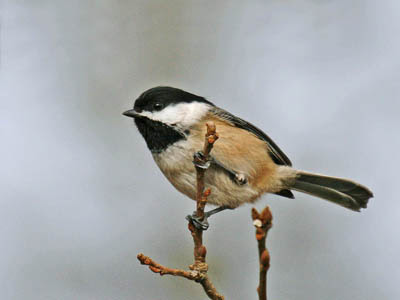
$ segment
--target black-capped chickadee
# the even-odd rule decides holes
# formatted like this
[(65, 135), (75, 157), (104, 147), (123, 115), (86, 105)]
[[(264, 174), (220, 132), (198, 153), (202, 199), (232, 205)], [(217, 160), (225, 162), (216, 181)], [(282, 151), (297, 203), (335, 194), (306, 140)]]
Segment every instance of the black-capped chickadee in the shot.
[(262, 131), (253, 125), (216, 106), (204, 98), (176, 88), (168, 87), (156, 87), (143, 92), (134, 103), (134, 108), (123, 113), (125, 115), (134, 118), (134, 122), (145, 140), (159, 168), (176, 189), (195, 201), (196, 197), (196, 173), (193, 163), (193, 155), (203, 147), (206, 128), (205, 123), (212, 120), (215, 124), (220, 137), (211, 154), (211, 165), (205, 175), (205, 185), (211, 188), (212, 192), (208, 199), (208, 203), (219, 206), (218, 211), (228, 208), (233, 209), (245, 203), (252, 203), (265, 193), (271, 193), (290, 198), (295, 198), (291, 190), (305, 193), (325, 199), (354, 211), (366, 208), (369, 198), (373, 197), (372, 192), (366, 187), (350, 180), (314, 174), (294, 169), (289, 159), (275, 143)]

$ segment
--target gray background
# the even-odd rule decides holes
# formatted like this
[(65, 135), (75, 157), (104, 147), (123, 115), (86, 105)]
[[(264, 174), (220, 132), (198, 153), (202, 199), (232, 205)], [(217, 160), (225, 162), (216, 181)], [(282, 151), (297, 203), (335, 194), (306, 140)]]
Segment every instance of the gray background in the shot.
[[(201, 286), (180, 278), (160, 278), (137, 263), (136, 254), (142, 252), (171, 267), (185, 267), (192, 262), (192, 242), (183, 217), (194, 209), (194, 203), (175, 191), (158, 170), (131, 120), (120, 115), (142, 91), (155, 85), (172, 85), (197, 93), (264, 129), (284, 150), (298, 168), (354, 179), (371, 187), (376, 196), (361, 215), (299, 193), (294, 201), (270, 195), (262, 199), (256, 207), (271, 206), (275, 220), (268, 241), (273, 263), (268, 277), (270, 299), (399, 299), (400, 201), (396, 196), (399, 185), (399, 143), (400, 41), (399, 0), (304, 1), (62, 1), (3, 1), (1, 9), (0, 196), (0, 299), (205, 299)], [(211, 228), (205, 235), (211, 278), (228, 299), (256, 299), (258, 259), (249, 205), (235, 211), (222, 213), (211, 220)]]

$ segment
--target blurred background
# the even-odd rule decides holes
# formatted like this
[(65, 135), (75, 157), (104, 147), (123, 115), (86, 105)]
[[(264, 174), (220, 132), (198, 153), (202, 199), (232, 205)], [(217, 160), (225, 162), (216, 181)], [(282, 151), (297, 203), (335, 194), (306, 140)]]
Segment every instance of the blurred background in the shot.
[[(6, 0), (1, 3), (0, 202), (0, 299), (206, 299), (200, 286), (184, 279), (156, 276), (138, 263), (136, 255), (141, 252), (170, 267), (186, 268), (192, 261), (192, 242), (184, 217), (194, 209), (194, 203), (175, 191), (158, 169), (131, 119), (122, 116), (141, 92), (156, 85), (171, 85), (199, 94), (264, 129), (289, 156), (297, 168), (354, 179), (370, 187), (376, 193), (368, 208), (359, 214), (309, 196), (297, 194), (295, 201), (271, 195), (264, 198), (255, 205), (260, 209), (269, 204), (274, 216), (274, 226), (267, 239), (272, 259), (267, 281), (270, 299), (399, 299), (400, 261), (400, 201), (396, 196), (399, 184), (400, 68), (400, 2), (395, 0), (315, 1), (311, 0), (249, 1), (82, 1)], [(233, 211), (225, 212), (211, 219), (211, 228), (205, 234), (211, 278), (227, 299), (257, 299), (258, 259), (249, 205)]]

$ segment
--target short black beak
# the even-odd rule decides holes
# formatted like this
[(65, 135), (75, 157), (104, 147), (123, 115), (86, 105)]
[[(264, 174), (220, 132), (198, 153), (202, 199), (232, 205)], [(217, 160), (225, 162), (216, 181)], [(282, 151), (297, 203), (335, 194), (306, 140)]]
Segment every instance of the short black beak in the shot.
[(125, 114), (125, 116), (133, 118), (138, 117), (141, 115), (139, 114), (133, 109), (129, 110), (128, 110), (123, 113), (124, 116)]

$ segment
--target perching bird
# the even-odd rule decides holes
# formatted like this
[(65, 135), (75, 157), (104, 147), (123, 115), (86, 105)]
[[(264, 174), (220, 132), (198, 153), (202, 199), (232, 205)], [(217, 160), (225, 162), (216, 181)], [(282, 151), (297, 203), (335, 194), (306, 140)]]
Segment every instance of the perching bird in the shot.
[[(250, 123), (216, 106), (204, 98), (176, 88), (168, 87), (156, 87), (143, 92), (134, 103), (134, 108), (123, 113), (134, 118), (134, 122), (145, 140), (150, 151), (159, 168), (176, 189), (195, 201), (196, 197), (196, 174), (193, 162), (193, 155), (203, 148), (206, 129), (205, 122), (214, 121), (220, 138), (212, 150), (209, 170), (205, 174), (205, 185), (211, 188), (212, 192), (207, 202), (220, 207), (210, 212), (207, 216), (227, 208), (233, 209), (245, 203), (253, 203), (265, 193), (271, 193), (290, 198), (295, 198), (291, 190), (302, 192), (325, 199), (354, 211), (367, 207), (368, 199), (374, 196), (367, 187), (350, 180), (310, 173), (292, 168), (291, 161), (273, 141), (262, 131)], [(204, 228), (208, 227), (206, 219), (203, 224), (198, 222)]]

